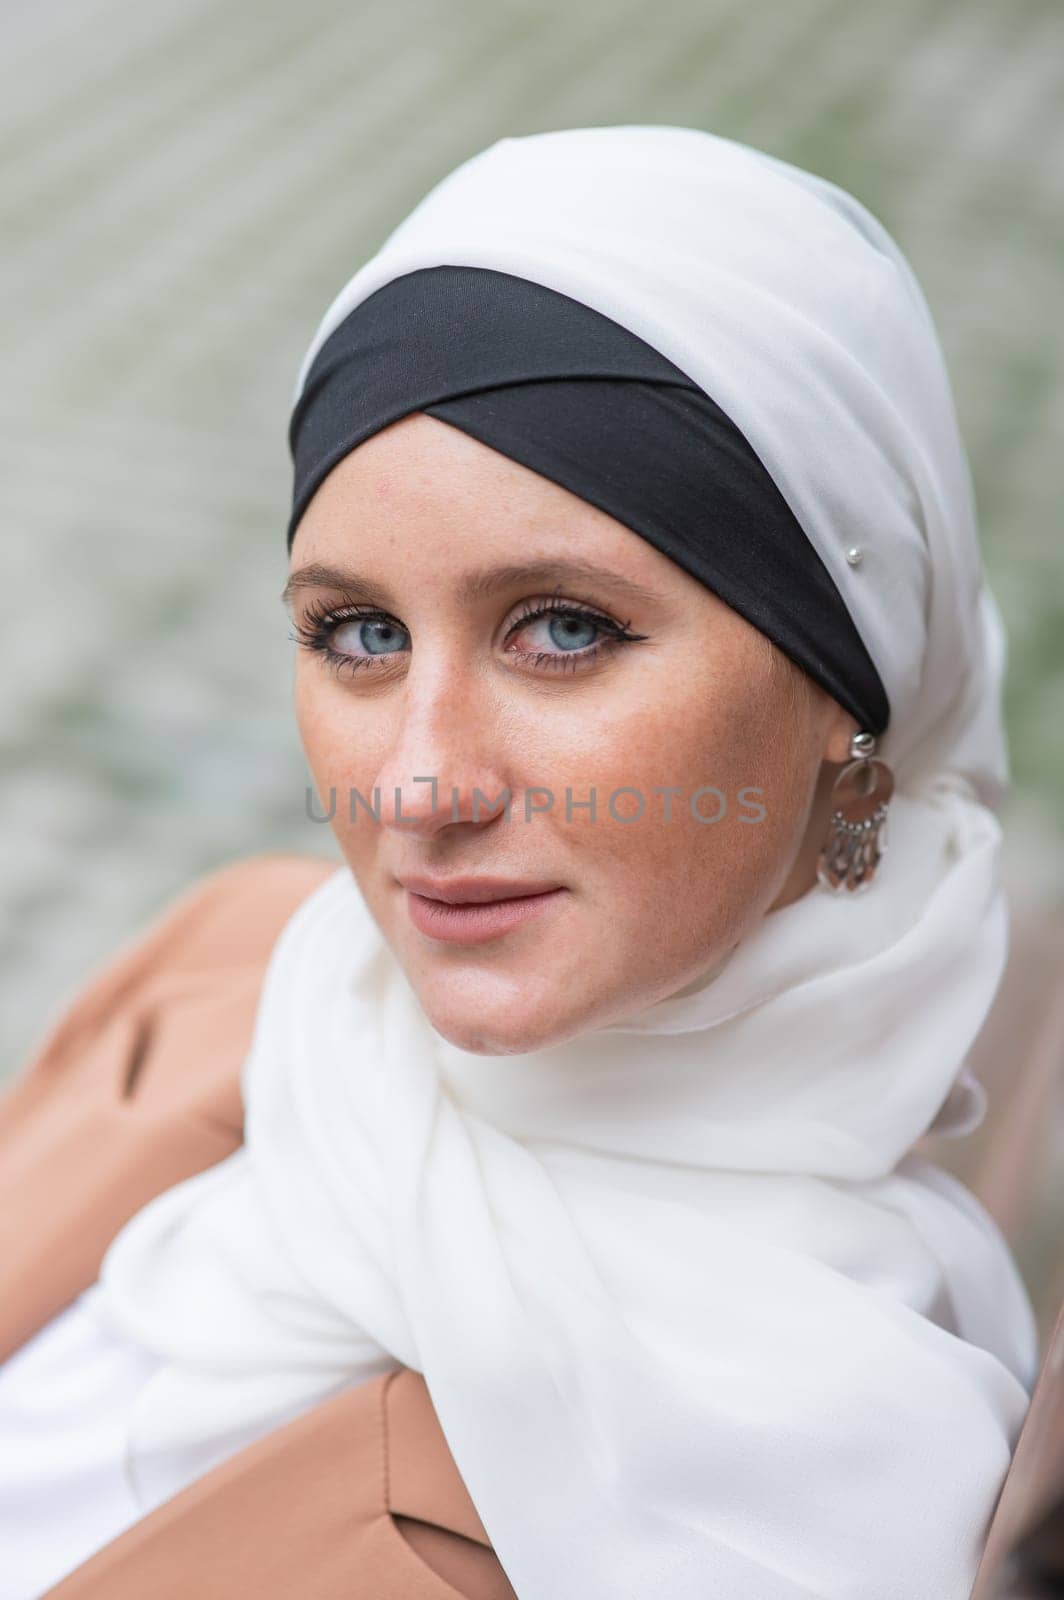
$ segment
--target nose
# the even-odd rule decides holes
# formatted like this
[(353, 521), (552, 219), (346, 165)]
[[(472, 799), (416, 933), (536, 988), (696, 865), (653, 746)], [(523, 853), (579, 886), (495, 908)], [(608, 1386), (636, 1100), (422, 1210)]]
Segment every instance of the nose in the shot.
[(463, 825), (482, 828), (504, 819), (508, 793), (498, 716), (472, 673), (459, 675), (441, 664), (423, 665), (420, 670), (412, 665), (404, 682), (395, 735), (375, 779), (379, 788), (381, 825), (407, 835), (430, 838), (444, 830)]

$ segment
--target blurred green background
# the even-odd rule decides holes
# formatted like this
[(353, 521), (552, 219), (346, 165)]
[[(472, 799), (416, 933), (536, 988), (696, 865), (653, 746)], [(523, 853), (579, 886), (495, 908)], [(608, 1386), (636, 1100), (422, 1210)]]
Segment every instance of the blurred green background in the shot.
[(1009, 880), (1019, 905), (1064, 906), (1064, 559), (1060, 523), (1064, 437), (1064, 9), (1058, 0), (637, 0), (291, 3), (274, 0), (7, 0), (0, 22), (0, 157), (7, 379), (0, 401), (6, 621), (0, 634), (4, 1013), (0, 1073), (14, 1070), (62, 1001), (167, 898), (215, 864), (259, 850), (288, 847), (334, 857), (331, 834), (304, 817), (306, 774), (291, 712), (289, 624), (280, 603), (290, 480), (285, 434), (295, 370), (324, 308), (344, 281), (437, 178), (499, 136), (570, 126), (652, 121), (699, 126), (764, 148), (850, 188), (887, 224), (915, 266), (939, 325), (975, 476), (986, 561), (1012, 640), (1007, 709), (1016, 787), (1006, 817)]

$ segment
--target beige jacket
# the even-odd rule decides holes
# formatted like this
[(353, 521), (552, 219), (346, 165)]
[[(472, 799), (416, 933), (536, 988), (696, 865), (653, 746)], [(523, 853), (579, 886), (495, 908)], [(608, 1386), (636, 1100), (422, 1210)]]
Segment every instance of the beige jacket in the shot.
[[(229, 1155), (243, 1139), (239, 1070), (250, 1041), (264, 966), (281, 927), (300, 901), (336, 868), (332, 861), (281, 855), (254, 857), (209, 875), (175, 901), (77, 993), (18, 1077), (0, 1093), (0, 1362), (95, 1281), (105, 1248), (128, 1219), (158, 1192)], [(331, 1600), (516, 1600), (443, 1437), (422, 1375), (405, 1368), (336, 1395), (231, 1456), (123, 1533), (51, 1590), (49, 1600)], [(1058, 1323), (996, 1516), (975, 1596), (992, 1600), (1009, 1550), (1064, 1493), (1064, 1318)]]
[[(103, 1252), (124, 1222), (160, 1191), (229, 1155), (243, 1139), (239, 1070), (248, 1047), (266, 959), (287, 917), (336, 864), (304, 857), (257, 857), (212, 874), (178, 899), (80, 991), (17, 1079), (0, 1094), (0, 1361), (96, 1280)], [(231, 1456), (138, 1522), (48, 1592), (51, 1600), (373, 1600), (516, 1600), (442, 1435), (422, 1375), (404, 1368), (336, 1395)]]

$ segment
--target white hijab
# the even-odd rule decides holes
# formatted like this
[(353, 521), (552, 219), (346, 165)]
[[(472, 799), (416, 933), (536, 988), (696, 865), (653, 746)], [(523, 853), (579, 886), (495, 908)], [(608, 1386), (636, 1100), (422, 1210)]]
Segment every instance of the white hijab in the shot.
[(1037, 1353), (1032, 1311), (1003, 1238), (967, 1190), (910, 1150), (928, 1127), (961, 1134), (979, 1122), (985, 1102), (963, 1063), (998, 986), (1008, 941), (994, 806), (1008, 779), (999, 707), (1003, 630), (981, 576), (968, 471), (931, 316), (910, 270), (884, 229), (844, 191), (776, 159), (704, 132), (666, 126), (580, 129), (499, 141), (441, 181), (343, 290), (320, 325), (301, 369), (352, 306), (403, 271), (446, 263), (492, 266), (555, 287), (615, 318), (693, 376), (747, 434), (834, 577), (886, 684), (893, 719), (880, 748), (897, 772), (888, 854), (866, 895), (834, 899), (817, 888), (763, 920), (703, 987), (548, 1049), (497, 1058), (457, 1050), (433, 1030), (345, 866), (300, 905), (273, 949), (244, 1073), (245, 1143), (234, 1155), (155, 1198), (114, 1239), (101, 1269), (106, 1305), (119, 1326), (165, 1358), (131, 1420), (127, 1460), (146, 1510), (237, 1447), (339, 1390), (402, 1364), (422, 1372), (461, 1475), (520, 1600), (796, 1600), (965, 1600), (1034, 1378)]

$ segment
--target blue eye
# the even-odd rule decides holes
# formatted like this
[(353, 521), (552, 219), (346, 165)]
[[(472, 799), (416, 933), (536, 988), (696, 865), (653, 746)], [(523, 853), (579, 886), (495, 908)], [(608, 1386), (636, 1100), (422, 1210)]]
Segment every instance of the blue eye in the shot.
[(409, 638), (406, 631), (388, 619), (360, 619), (348, 620), (332, 630), (331, 648), (339, 654), (356, 658), (359, 644), (371, 655), (390, 654), (405, 647), (403, 641)]
[[(574, 613), (542, 617), (528, 632), (546, 625), (547, 641), (563, 651), (585, 649), (595, 642), (595, 638), (602, 630), (601, 625), (587, 615)], [(520, 631), (526, 631), (527, 626)]]
[[(645, 638), (609, 617), (553, 594), (548, 601), (529, 602), (508, 634), (507, 652), (537, 668), (574, 671), (616, 647)], [(532, 635), (531, 648), (519, 648), (509, 641), (527, 634)]]
[(553, 642), (566, 649), (586, 647), (601, 630), (598, 624), (586, 617), (576, 616), (551, 618), (548, 624), (548, 633)]
[(337, 674), (358, 672), (382, 657), (398, 655), (409, 648), (409, 633), (396, 619), (369, 608), (332, 609), (318, 603), (308, 607), (305, 617), (297, 623), (292, 636), (303, 648), (318, 653), (329, 668)]

